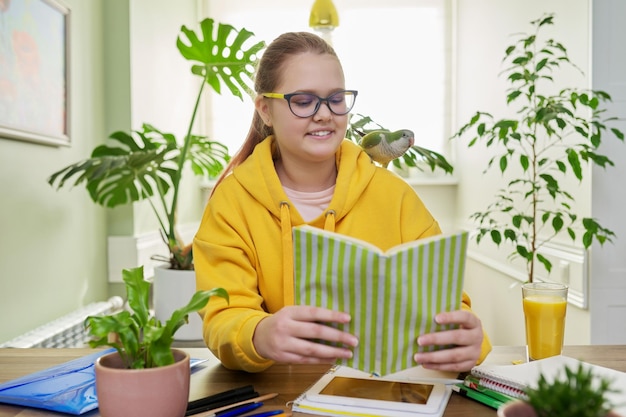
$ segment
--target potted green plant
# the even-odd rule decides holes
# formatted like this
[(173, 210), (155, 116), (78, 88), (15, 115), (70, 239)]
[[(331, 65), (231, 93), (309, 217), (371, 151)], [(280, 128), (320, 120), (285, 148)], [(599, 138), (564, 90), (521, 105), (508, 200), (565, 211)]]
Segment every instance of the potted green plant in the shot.
[[(251, 81), (258, 52), (266, 45), (263, 41), (253, 42), (253, 33), (244, 29), (238, 30), (231, 26), (207, 18), (200, 23), (199, 34), (183, 25), (176, 44), (183, 58), (192, 62), (191, 72), (202, 79), (190, 118), (186, 135), (181, 140), (146, 123), (140, 130), (128, 132), (118, 131), (111, 134), (109, 143), (96, 147), (89, 158), (61, 169), (50, 176), (47, 183), (58, 189), (66, 186), (85, 185), (93, 202), (111, 208), (144, 200), (148, 201), (158, 222), (161, 234), (170, 256), (164, 258), (157, 255), (153, 258), (164, 261), (168, 268), (155, 268), (154, 287), (154, 307), (158, 318), (163, 319), (188, 299), (195, 290), (195, 278), (191, 245), (182, 241), (177, 232), (177, 210), (183, 174), (190, 167), (194, 174), (212, 178), (220, 173), (230, 158), (226, 146), (220, 143), (192, 133), (205, 87), (209, 85), (218, 95), (225, 88), (235, 96), (243, 100), (244, 93), (252, 97), (253, 91), (247, 84)], [(201, 324), (199, 318), (194, 316), (190, 326), (177, 334), (181, 340), (196, 340), (201, 338)]]
[(97, 395), (100, 413), (104, 417), (115, 417), (123, 415), (131, 415), (135, 417), (181, 417), (185, 415), (189, 393), (190, 371), (190, 358), (186, 352), (172, 348), (175, 333), (187, 322), (189, 314), (194, 313), (204, 307), (212, 296), (218, 296), (228, 300), (228, 293), (222, 288), (196, 292), (186, 305), (176, 310), (166, 322), (162, 322), (151, 315), (149, 303), (150, 283), (143, 278), (143, 266), (122, 271), (130, 311), (124, 310), (105, 316), (90, 316), (85, 320), (86, 329), (92, 338), (89, 343), (92, 348), (104, 346), (115, 348), (115, 352), (106, 354), (98, 358), (95, 365)]
[(605, 378), (596, 378), (591, 368), (585, 368), (581, 363), (577, 369), (566, 367), (560, 377), (550, 382), (541, 374), (536, 387), (525, 389), (526, 399), (507, 403), (498, 410), (498, 417), (619, 417), (612, 409), (616, 406), (608, 399), (607, 394), (618, 392), (611, 387), (611, 381)]
[(612, 99), (605, 91), (564, 88), (552, 94), (555, 87), (555, 72), (565, 65), (578, 69), (569, 59), (566, 48), (559, 42), (552, 39), (542, 40), (541, 28), (553, 24), (554, 16), (549, 14), (531, 22), (535, 29), (534, 33), (522, 35), (519, 40), (506, 49), (504, 60), (506, 67), (504, 73), (510, 86), (507, 92), (506, 103), (517, 111), (517, 118), (496, 120), (490, 113), (478, 111), (452, 138), (460, 138), (472, 131), (469, 148), (480, 142), (495, 152), (485, 171), (497, 167), (501, 173), (512, 175), (505, 187), (497, 192), (494, 199), (485, 210), (472, 214), (471, 218), (478, 224), (477, 243), (487, 236), (496, 245), (509, 241), (513, 247), (512, 258), (521, 257), (526, 263), (528, 282), (532, 282), (536, 276), (537, 262), (541, 263), (549, 274), (552, 267), (551, 261), (541, 253), (542, 247), (564, 231), (573, 242), (581, 242), (586, 250), (595, 240), (602, 244), (613, 239), (615, 233), (591, 217), (581, 218), (573, 209), (574, 196), (561, 184), (564, 177), (573, 175), (578, 181), (582, 181), (586, 163), (604, 167), (615, 165), (608, 156), (599, 153), (599, 148), (609, 129), (615, 138), (624, 141), (624, 132), (608, 125), (617, 118), (607, 116), (602, 104)]

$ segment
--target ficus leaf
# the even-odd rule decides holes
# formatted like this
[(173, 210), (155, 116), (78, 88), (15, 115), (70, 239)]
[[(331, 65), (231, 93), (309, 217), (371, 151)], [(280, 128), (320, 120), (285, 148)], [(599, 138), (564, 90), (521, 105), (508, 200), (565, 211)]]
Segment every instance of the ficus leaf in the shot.
[(523, 155), (523, 154), (519, 156), (520, 162), (520, 164), (522, 167), (524, 171), (528, 170), (530, 164), (529, 163), (529, 159), (527, 155)]
[(491, 230), (490, 235), (493, 242), (498, 245), (501, 243), (502, 239), (501, 233), (499, 231), (495, 230)]
[(540, 261), (548, 272), (549, 273), (550, 272), (552, 268), (552, 264), (550, 260), (539, 253), (536, 254), (538, 261)]
[(578, 180), (582, 180), (582, 170), (578, 156), (578, 153), (576, 152), (572, 149), (569, 149), (565, 152), (567, 152), (567, 157), (570, 167), (571, 167), (574, 174)]
[(517, 245), (516, 248), (518, 254), (522, 257), (526, 259), (529, 259), (533, 254), (529, 252), (525, 246), (521, 245)]
[(505, 172), (507, 168), (508, 164), (508, 160), (506, 156), (507, 155), (503, 156), (499, 159), (499, 164), (501, 172)]
[(555, 233), (559, 232), (562, 228), (564, 224), (562, 217), (560, 215), (556, 215), (553, 219), (552, 222), (552, 226), (555, 232)]

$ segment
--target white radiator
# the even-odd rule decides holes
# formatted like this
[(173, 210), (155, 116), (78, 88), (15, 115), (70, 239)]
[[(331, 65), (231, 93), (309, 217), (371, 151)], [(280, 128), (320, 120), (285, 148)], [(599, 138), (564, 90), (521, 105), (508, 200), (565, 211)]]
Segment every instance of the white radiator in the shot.
[(88, 340), (88, 336), (84, 328), (84, 322), (87, 317), (108, 314), (120, 310), (123, 306), (123, 300), (120, 296), (115, 296), (106, 301), (91, 303), (68, 314), (43, 325), (15, 338), (4, 343), (0, 344), (0, 348), (54, 348), (77, 347), (86, 347)]

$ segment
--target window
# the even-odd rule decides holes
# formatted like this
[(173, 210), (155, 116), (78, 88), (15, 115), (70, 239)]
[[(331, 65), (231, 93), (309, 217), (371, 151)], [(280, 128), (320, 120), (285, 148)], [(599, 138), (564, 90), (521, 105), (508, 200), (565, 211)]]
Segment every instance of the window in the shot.
[[(368, 116), (389, 130), (408, 128), (415, 132), (417, 144), (447, 155), (450, 96), (448, 85), (450, 62), (449, 33), (450, 23), (448, 1), (436, 0), (387, 0), (383, 2), (367, 2), (360, 0), (334, 0), (339, 14), (340, 26), (332, 32), (332, 42), (342, 62), (346, 78), (346, 88), (359, 90), (359, 94), (353, 112)], [(231, 0), (227, 2), (213, 2), (206, 0), (206, 14), (219, 22), (231, 24), (238, 28), (243, 27), (255, 33), (256, 37), (269, 43), (280, 34), (287, 31), (314, 31), (307, 26), (312, 1), (268, 0), (261, 2), (250, 0)], [(247, 133), (254, 109), (253, 104), (247, 98), (242, 105), (240, 100), (223, 95), (214, 97), (210, 109), (209, 122), (211, 137), (228, 145), (232, 153), (238, 149)]]

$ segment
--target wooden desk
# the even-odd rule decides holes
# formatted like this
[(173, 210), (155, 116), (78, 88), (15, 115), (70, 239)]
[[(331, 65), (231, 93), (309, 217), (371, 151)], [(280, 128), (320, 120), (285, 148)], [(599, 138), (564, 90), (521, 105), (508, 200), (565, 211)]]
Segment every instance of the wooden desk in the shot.
[[(195, 358), (210, 358), (208, 362), (192, 374), (190, 399), (195, 399), (227, 390), (235, 387), (252, 384), (260, 394), (276, 392), (280, 395), (267, 403), (261, 410), (268, 410), (280, 408), (286, 408), (285, 404), (293, 400), (324, 373), (329, 367), (325, 365), (277, 365), (262, 373), (254, 374), (225, 370), (206, 348), (185, 348)], [(42, 369), (92, 353), (92, 349), (0, 349), (0, 382), (4, 382)], [(618, 346), (567, 346), (563, 354), (598, 365), (626, 372), (626, 345)], [(497, 413), (493, 409), (453, 393), (443, 416), (450, 417), (472, 416), (477, 417), (495, 417)], [(497, 346), (487, 358), (487, 363), (500, 364), (510, 364), (512, 360), (525, 359), (525, 349), (521, 347), (511, 347)], [(57, 417), (62, 414), (0, 404), (0, 417)], [(95, 410), (83, 416), (94, 417), (99, 413)], [(294, 413), (294, 416), (305, 416), (300, 413)]]

